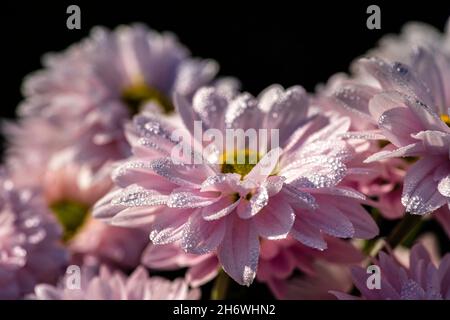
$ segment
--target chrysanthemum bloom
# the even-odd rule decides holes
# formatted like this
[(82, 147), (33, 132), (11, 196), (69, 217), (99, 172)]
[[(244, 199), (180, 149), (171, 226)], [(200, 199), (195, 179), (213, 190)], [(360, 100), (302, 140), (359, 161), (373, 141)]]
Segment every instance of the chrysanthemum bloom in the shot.
[[(372, 119), (357, 110), (348, 108), (344, 100), (348, 97), (345, 93), (340, 94), (338, 98), (334, 96), (337, 90), (345, 91), (345, 85), (349, 82), (348, 77), (342, 74), (337, 74), (328, 81), (326, 86), (320, 89), (318, 94), (314, 99), (313, 106), (323, 112), (349, 117), (351, 121), (350, 131), (365, 131), (358, 138), (349, 140), (356, 152), (356, 155), (352, 161), (353, 165), (365, 169), (367, 174), (346, 180), (347, 185), (364, 194), (374, 200), (367, 203), (378, 209), (385, 218), (392, 219), (401, 218), (404, 214), (404, 209), (401, 203), (401, 192), (405, 171), (410, 165), (408, 162), (401, 159), (386, 159), (382, 161), (369, 163), (363, 163), (364, 160), (371, 155), (382, 150), (386, 143), (385, 141), (361, 140), (362, 137), (367, 136), (371, 138), (379, 137), (384, 138), (376, 131), (378, 128)], [(359, 98), (359, 103), (365, 103), (363, 98)], [(351, 133), (351, 137), (359, 136)]]
[[(328, 291), (333, 290), (340, 290), (345, 291), (351, 287), (350, 273), (346, 270), (348, 266), (360, 263), (363, 259), (362, 253), (349, 243), (343, 240), (326, 236), (328, 250), (321, 251), (308, 247), (289, 237), (278, 241), (261, 240), (260, 253), (256, 280), (267, 284), (277, 299), (332, 298)], [(220, 264), (215, 253), (197, 255), (185, 253), (177, 244), (158, 245), (150, 244), (143, 253), (142, 263), (151, 269), (162, 270), (174, 270), (182, 268), (188, 268), (186, 272), (186, 279), (192, 287), (201, 286), (216, 277), (220, 269)], [(308, 283), (308, 289), (304, 290), (297, 287), (297, 283)], [(335, 280), (331, 283), (326, 281), (317, 281), (320, 276)], [(313, 283), (321, 283), (314, 291), (309, 292)], [(291, 283), (295, 277), (295, 284)]]
[(178, 244), (174, 243), (169, 243), (171, 244), (159, 245), (149, 244), (142, 254), (141, 261), (143, 265), (153, 270), (168, 270), (166, 271), (176, 270), (184, 268), (188, 268), (185, 277), (187, 282), (193, 287), (199, 287), (203, 285), (216, 277), (219, 271), (220, 266), (217, 258), (214, 253), (199, 255), (191, 254), (184, 252)]
[[(135, 130), (141, 138), (138, 145), (134, 147), (134, 157), (116, 169), (112, 177), (119, 188), (98, 202), (93, 214), (117, 225), (135, 225), (151, 223), (150, 237), (154, 244), (164, 244), (177, 241), (186, 252), (197, 254), (215, 252), (225, 271), (238, 283), (249, 285), (255, 277), (258, 263), (261, 239), (275, 240), (284, 239), (289, 235), (307, 246), (321, 250), (328, 248), (323, 234), (345, 238), (370, 238), (378, 234), (377, 226), (360, 204), (365, 198), (359, 192), (338, 185), (346, 176), (356, 172), (346, 166), (352, 155), (349, 145), (337, 137), (348, 130), (349, 120), (345, 118), (326, 118), (319, 115), (308, 117), (309, 98), (301, 87), (294, 87), (285, 91), (277, 85), (267, 89), (257, 99), (246, 93), (231, 97), (212, 87), (200, 89), (193, 98), (193, 105), (178, 95), (177, 107), (191, 136), (201, 140), (195, 132), (195, 120), (200, 120), (205, 129), (217, 129), (214, 134), (252, 129), (267, 129), (279, 134), (279, 148), (254, 148), (254, 144), (238, 143), (224, 151), (224, 142), (216, 139), (212, 142), (185, 140), (171, 134), (182, 134), (169, 125), (145, 115), (135, 117)], [(176, 154), (185, 145), (195, 154), (194, 162), (200, 160), (200, 164), (192, 163), (191, 152)], [(269, 145), (273, 143), (272, 137), (264, 136), (258, 143)], [(207, 146), (198, 150), (203, 142)]]
[[(45, 69), (33, 73), (26, 79), (23, 89), (25, 100), (19, 107), (20, 122), (16, 125), (12, 124), (5, 129), (10, 138), (10, 153), (15, 156), (9, 161), (10, 166), (19, 170), (25, 165), (38, 163), (44, 167), (48, 162), (48, 157), (60, 152), (69, 161), (89, 166), (92, 170), (96, 170), (106, 163), (128, 156), (131, 150), (124, 136), (124, 126), (135, 113), (144, 108), (169, 116), (174, 112), (172, 96), (175, 92), (188, 98), (202, 85), (211, 84), (218, 70), (218, 66), (214, 61), (191, 58), (188, 51), (172, 34), (156, 32), (138, 24), (130, 26), (122, 26), (113, 31), (102, 28), (95, 28), (89, 37), (60, 54), (48, 54), (43, 61)], [(234, 86), (225, 80), (216, 85), (223, 87)], [(36, 150), (38, 155), (30, 155), (30, 150)]]
[(315, 274), (312, 276), (298, 275), (293, 277), (287, 281), (282, 282), (279, 289), (282, 293), (282, 299), (289, 300), (336, 300), (336, 298), (330, 291), (348, 292), (353, 286), (350, 271), (347, 265), (333, 263), (322, 260), (316, 260), (314, 267)]
[(31, 292), (37, 283), (56, 281), (58, 275), (63, 271), (68, 259), (65, 251), (60, 244), (60, 240), (62, 231), (55, 219), (48, 212), (43, 200), (38, 193), (25, 189), (17, 189), (11, 181), (2, 173), (0, 180), (0, 299), (19, 299), (25, 294)]
[(104, 262), (126, 268), (135, 268), (139, 263), (142, 252), (149, 241), (146, 231), (136, 228), (123, 228), (110, 225), (92, 218), (91, 211), (93, 204), (108, 192), (111, 186), (109, 175), (111, 169), (104, 167), (94, 175), (83, 167), (79, 168), (76, 164), (68, 162), (65, 166), (50, 170), (42, 174), (44, 178), (39, 185), (45, 193), (45, 197), (51, 213), (56, 216), (64, 231), (62, 238), (67, 248), (72, 254), (75, 263), (87, 255), (91, 255)]
[[(443, 33), (431, 26), (423, 23), (409, 23), (404, 27), (399, 35), (389, 35), (382, 38), (378, 46), (369, 53), (382, 58), (400, 62), (407, 65), (424, 84), (427, 88), (433, 99), (431, 105), (438, 110), (441, 117), (448, 125), (449, 123), (448, 119), (449, 111), (445, 109), (450, 107), (450, 80), (448, 76), (450, 69), (450, 18), (447, 22), (446, 31)], [(450, 237), (450, 211), (445, 205), (437, 210), (435, 215)]]
[[(65, 167), (57, 171), (51, 170), (45, 174), (46, 179), (42, 184), (46, 192), (47, 200), (53, 214), (55, 214), (64, 229), (64, 239), (68, 248), (77, 260), (85, 255), (93, 255), (105, 263), (113, 264), (120, 267), (129, 268), (135, 268), (139, 263), (142, 252), (149, 241), (146, 231), (136, 228), (125, 228), (113, 226), (97, 220), (92, 217), (92, 208), (95, 202), (109, 191), (111, 184), (109, 176), (110, 169), (104, 167), (102, 171), (96, 172), (94, 177), (73, 165), (67, 163)], [(92, 179), (87, 182), (83, 179)]]
[(302, 244), (290, 237), (279, 241), (261, 240), (261, 251), (258, 271), (256, 277), (258, 281), (267, 283), (269, 287), (277, 299), (333, 299), (328, 290), (340, 290), (345, 291), (351, 289), (351, 281), (347, 270), (348, 266), (361, 263), (365, 256), (349, 242), (328, 236), (326, 238), (328, 248), (324, 251), (315, 250)]
[[(407, 212), (421, 215), (441, 209), (448, 213), (448, 204), (450, 193), (450, 163), (449, 159), (450, 137), (450, 129), (448, 125), (448, 109), (450, 98), (446, 96), (450, 83), (446, 77), (440, 77), (438, 82), (431, 81), (423, 75), (421, 76), (409, 67), (400, 63), (391, 63), (373, 58), (359, 60), (356, 65), (367, 75), (372, 76), (373, 84), (349, 83), (337, 93), (338, 97), (346, 95), (346, 105), (371, 118), (374, 123), (378, 126), (383, 137), (391, 143), (385, 149), (368, 158), (367, 162), (398, 157), (413, 157), (418, 160), (409, 168), (405, 177), (403, 192), (401, 200)], [(424, 56), (424, 63), (432, 63), (433, 56)], [(442, 71), (441, 75), (447, 74), (449, 69), (441, 69), (435, 72)], [(447, 60), (446, 68), (450, 67)]]
[[(24, 85), (25, 100), (19, 109), (20, 118), (18, 124), (8, 124), (5, 128), (10, 146), (7, 161), (16, 183), (43, 188), (49, 206), (58, 217), (65, 229), (64, 238), (77, 253), (89, 253), (126, 266), (135, 266), (139, 261), (140, 254), (149, 238), (139, 230), (130, 230), (106, 226), (89, 218), (91, 205), (111, 187), (110, 172), (110, 162), (128, 156), (131, 148), (125, 138), (124, 129), (134, 113), (142, 108), (174, 120), (172, 96), (175, 92), (188, 99), (199, 86), (211, 83), (218, 69), (215, 61), (192, 59), (188, 51), (170, 34), (159, 34), (139, 24), (128, 27), (120, 27), (113, 32), (97, 27), (88, 38), (60, 54), (48, 55), (44, 60), (45, 69), (29, 76)], [(222, 80), (214, 84), (224, 90), (233, 90), (234, 83)]]
[(437, 266), (431, 259), (428, 252), (423, 245), (419, 243), (414, 246), (411, 250), (409, 260), (409, 266), (405, 266), (400, 263), (395, 256), (380, 252), (376, 264), (380, 269), (380, 289), (374, 288), (370, 289), (367, 284), (367, 280), (372, 274), (368, 273), (366, 269), (359, 267), (352, 268), (352, 276), (354, 284), (361, 293), (361, 297), (357, 297), (337, 292), (332, 292), (340, 299), (356, 299), (360, 298), (372, 300), (433, 300), (450, 299), (450, 254), (445, 255)]
[(36, 286), (33, 294), (28, 297), (32, 299), (45, 300), (191, 300), (198, 299), (201, 292), (197, 289), (190, 290), (185, 280), (180, 278), (173, 281), (158, 277), (150, 277), (144, 267), (139, 267), (129, 276), (124, 275), (119, 271), (113, 271), (103, 265), (99, 267), (87, 264), (80, 269), (81, 280), (79, 284), (73, 278), (73, 274), (67, 276), (61, 279), (57, 286), (42, 284)]
[[(432, 26), (421, 22), (408, 22), (402, 29), (400, 34), (389, 34), (382, 37), (376, 47), (368, 52), (370, 56), (375, 56), (393, 61), (398, 61), (410, 65), (414, 65), (414, 62), (420, 54), (419, 52), (424, 49), (433, 53), (445, 52), (446, 54), (450, 53), (450, 19), (448, 19), (444, 34)], [(427, 70), (421, 70), (425, 72)]]

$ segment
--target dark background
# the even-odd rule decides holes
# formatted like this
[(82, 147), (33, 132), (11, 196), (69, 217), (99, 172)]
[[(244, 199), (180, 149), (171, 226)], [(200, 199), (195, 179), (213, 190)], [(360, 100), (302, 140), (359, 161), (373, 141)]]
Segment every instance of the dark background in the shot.
[[(142, 21), (158, 31), (169, 30), (175, 32), (183, 43), (197, 56), (216, 59), (221, 65), (221, 74), (235, 76), (242, 81), (244, 89), (254, 94), (272, 83), (279, 83), (285, 86), (300, 84), (311, 91), (317, 83), (326, 81), (333, 73), (346, 70), (351, 61), (371, 48), (383, 34), (397, 32), (406, 21), (417, 20), (427, 22), (442, 30), (450, 13), (450, 2), (445, 0), (435, 1), (319, 1), (315, 0), (305, 1), (187, 1), (137, 0), (111, 1), (15, 1), (7, 0), (0, 3), (1, 75), (1, 117), (12, 117), (17, 103), (21, 100), (20, 87), (23, 76), (40, 67), (40, 56), (46, 52), (63, 50), (72, 43), (86, 36), (94, 25), (102, 25), (112, 28), (120, 24)], [(78, 4), (81, 9), (81, 30), (67, 30), (66, 25), (66, 7), (71, 4)], [(372, 3), (381, 7), (381, 30), (370, 30), (366, 28), (367, 8)]]

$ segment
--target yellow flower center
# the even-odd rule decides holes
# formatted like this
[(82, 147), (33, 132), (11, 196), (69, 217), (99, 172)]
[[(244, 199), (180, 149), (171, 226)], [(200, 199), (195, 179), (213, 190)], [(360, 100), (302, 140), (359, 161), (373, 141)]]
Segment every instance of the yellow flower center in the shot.
[(152, 102), (156, 103), (162, 110), (162, 113), (169, 114), (174, 111), (174, 107), (170, 100), (162, 93), (158, 90), (152, 87), (148, 86), (145, 82), (140, 80), (134, 84), (124, 89), (122, 93), (122, 100), (128, 107), (132, 115), (133, 114), (137, 114), (145, 103)]
[(235, 150), (231, 152), (225, 152), (220, 156), (221, 170), (222, 173), (235, 173), (240, 174), (242, 178), (246, 176), (253, 168), (257, 164), (261, 157), (258, 152), (247, 149), (243, 150)]
[(70, 200), (62, 200), (52, 204), (50, 207), (53, 212), (63, 228), (63, 241), (66, 242), (73, 238), (74, 236), (80, 229), (88, 219), (89, 213), (89, 207), (79, 202), (74, 201)]
[(449, 126), (450, 128), (450, 116), (446, 114), (442, 114), (440, 117), (443, 122), (447, 124), (447, 126)]

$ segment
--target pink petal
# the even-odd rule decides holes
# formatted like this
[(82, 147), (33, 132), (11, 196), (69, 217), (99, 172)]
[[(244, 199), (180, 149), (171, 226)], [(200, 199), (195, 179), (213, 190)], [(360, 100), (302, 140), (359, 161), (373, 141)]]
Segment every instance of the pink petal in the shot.
[(151, 165), (153, 172), (167, 179), (172, 182), (181, 186), (191, 187), (196, 188), (200, 187), (201, 183), (210, 175), (214, 174), (213, 170), (206, 165), (182, 164), (175, 164), (171, 158), (161, 158), (152, 161)]
[(121, 211), (110, 220), (110, 224), (115, 226), (126, 227), (138, 227), (147, 226), (152, 223), (155, 219), (155, 215), (159, 214), (165, 210), (165, 206), (154, 206), (152, 207), (131, 207)]
[(189, 268), (186, 274), (186, 279), (192, 287), (199, 287), (204, 284), (216, 277), (220, 267), (217, 259), (215, 255), (211, 255), (209, 258)]
[(233, 211), (240, 203), (240, 199), (233, 202), (232, 196), (222, 196), (222, 198), (216, 202), (202, 209), (202, 217), (207, 221), (219, 219), (227, 215)]
[(419, 214), (421, 215), (432, 212), (445, 204), (446, 202), (445, 198), (438, 192), (437, 187), (438, 182), (434, 180), (433, 175), (434, 171), (441, 165), (441, 160), (434, 157), (427, 157), (429, 158), (424, 158), (415, 163), (408, 171), (405, 178), (402, 199), (402, 204), (406, 207), (406, 211), (415, 214)]
[(378, 235), (379, 231), (378, 227), (374, 221), (371, 216), (360, 204), (360, 203), (351, 199), (346, 200), (348, 201), (340, 201), (330, 202), (330, 204), (333, 204), (349, 219), (353, 226), (354, 230), (354, 237), (364, 239), (371, 239)]
[(190, 209), (176, 209), (168, 208), (158, 214), (158, 215), (151, 227), (150, 240), (155, 244), (166, 244), (174, 242), (180, 240), (182, 236), (184, 227), (194, 210)]
[(221, 219), (212, 221), (207, 221), (203, 219), (200, 209), (196, 213), (192, 214), (184, 227), (181, 242), (182, 248), (187, 252), (194, 254), (205, 254), (210, 252), (216, 248), (221, 243), (225, 233), (226, 227), (226, 223), (225, 219)]
[(226, 174), (222, 174), (212, 175), (207, 178), (202, 184), (200, 190), (204, 192), (209, 191), (218, 191), (226, 193), (230, 193), (235, 192), (240, 182), (240, 174), (234, 174), (228, 173)]
[(260, 183), (264, 182), (267, 177), (271, 174), (277, 165), (282, 152), (281, 148), (277, 147), (277, 148), (271, 150), (265, 155), (263, 157), (252, 169), (245, 177), (244, 179), (250, 181), (257, 182), (255, 183)]
[(295, 218), (295, 214), (293, 210), (281, 195), (270, 198), (268, 205), (262, 209), (260, 213), (255, 216), (254, 221), (257, 232), (261, 237), (274, 240), (277, 239), (284, 239), (289, 233), (293, 225)]
[(382, 129), (383, 133), (390, 142), (397, 146), (404, 146), (409, 144), (414, 143), (414, 138), (410, 135), (422, 130), (423, 126), (419, 123), (415, 119), (411, 113), (408, 108), (402, 107), (396, 107), (383, 113), (378, 120), (378, 126)]
[(216, 192), (200, 192), (196, 190), (188, 188), (177, 188), (171, 192), (168, 198), (167, 202), (167, 206), (171, 208), (195, 208), (206, 207), (211, 205), (218, 201), (220, 198)]
[(260, 187), (251, 197), (249, 201), (242, 199), (237, 208), (237, 212), (240, 218), (245, 219), (249, 219), (253, 217), (257, 214), (268, 204), (269, 200), (269, 196), (266, 188)]
[(323, 232), (328, 234), (332, 236), (344, 238), (349, 238), (353, 237), (355, 231), (351, 222), (340, 210), (333, 206), (328, 204), (320, 200), (319, 207), (316, 211), (305, 213), (305, 217), (311, 225), (313, 225), (319, 229)]
[(406, 157), (419, 155), (421, 153), (425, 150), (423, 144), (419, 143), (416, 143), (401, 147), (393, 151), (381, 151), (372, 155), (365, 160), (364, 159), (364, 163), (369, 163), (386, 159), (394, 158), (399, 157)]
[(310, 225), (305, 219), (301, 217), (301, 213), (297, 213), (295, 221), (290, 233), (291, 236), (306, 246), (320, 250), (324, 250), (328, 247), (320, 231), (317, 227)]

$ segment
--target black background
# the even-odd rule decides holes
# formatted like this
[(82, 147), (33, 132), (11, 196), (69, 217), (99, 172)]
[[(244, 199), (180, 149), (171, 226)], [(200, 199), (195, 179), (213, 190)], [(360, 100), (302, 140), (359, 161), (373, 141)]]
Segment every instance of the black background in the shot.
[[(142, 22), (159, 31), (168, 30), (173, 31), (195, 56), (217, 59), (221, 66), (221, 74), (235, 76), (242, 81), (244, 89), (254, 94), (273, 83), (279, 83), (285, 86), (300, 84), (311, 91), (317, 83), (326, 81), (333, 73), (347, 70), (349, 63), (375, 45), (377, 40), (386, 33), (399, 32), (402, 25), (407, 21), (416, 20), (427, 22), (442, 30), (450, 13), (450, 2), (446, 1), (319, 1), (315, 0), (307, 1), (189, 1), (133, 0), (115, 1), (15, 1), (7, 0), (0, 3), (1, 77), (2, 81), (0, 115), (4, 117), (12, 117), (17, 103), (21, 100), (20, 87), (24, 75), (40, 67), (40, 56), (46, 52), (63, 50), (72, 43), (86, 36), (94, 25), (102, 25), (112, 28), (120, 24)], [(71, 4), (78, 4), (81, 9), (81, 30), (67, 30), (66, 25), (66, 7)], [(381, 30), (370, 30), (366, 28), (367, 8), (372, 3), (381, 7)]]

